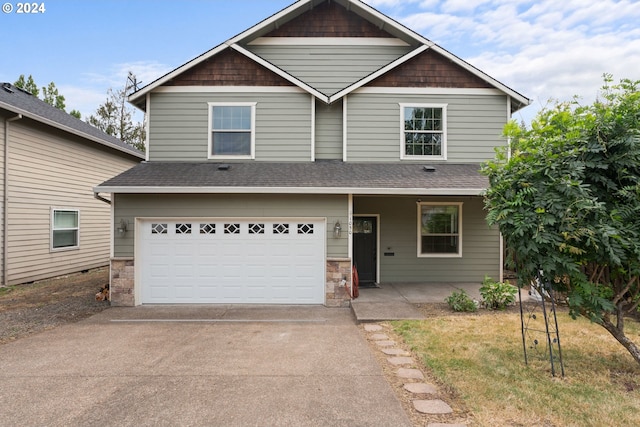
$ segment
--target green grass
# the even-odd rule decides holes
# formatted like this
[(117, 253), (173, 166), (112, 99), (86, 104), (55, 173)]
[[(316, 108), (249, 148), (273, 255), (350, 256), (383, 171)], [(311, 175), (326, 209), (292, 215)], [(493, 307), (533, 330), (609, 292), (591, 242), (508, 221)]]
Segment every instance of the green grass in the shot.
[[(472, 412), (478, 426), (522, 425), (527, 426), (600, 426), (640, 425), (640, 367), (620, 344), (602, 328), (584, 319), (573, 320), (565, 313), (558, 316), (566, 378), (552, 377), (547, 354), (539, 355), (531, 350), (528, 366), (524, 362), (519, 314), (495, 312), (491, 314), (435, 317), (424, 321), (405, 321), (392, 323), (395, 330), (442, 383), (450, 387)], [(637, 323), (627, 320), (627, 335), (640, 344), (640, 328)]]

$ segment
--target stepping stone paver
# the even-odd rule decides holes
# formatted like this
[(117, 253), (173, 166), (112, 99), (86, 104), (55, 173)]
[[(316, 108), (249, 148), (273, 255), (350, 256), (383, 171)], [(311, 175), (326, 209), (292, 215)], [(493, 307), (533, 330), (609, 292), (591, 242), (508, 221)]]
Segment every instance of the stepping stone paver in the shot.
[(388, 347), (392, 346), (396, 344), (396, 342), (391, 340), (383, 340), (381, 341), (375, 341), (376, 344), (381, 347)]
[(413, 403), (415, 409), (419, 412), (427, 414), (447, 414), (454, 413), (452, 409), (448, 404), (441, 400), (414, 400)]
[(389, 340), (389, 339), (388, 335), (379, 333), (380, 334), (374, 334), (369, 337), (373, 340)]
[(364, 326), (364, 330), (368, 332), (375, 332), (380, 331), (383, 329), (382, 326), (374, 324), (367, 324), (365, 325)]
[(406, 351), (401, 349), (393, 348), (384, 348), (380, 350), (384, 353), (384, 354), (392, 356), (407, 356), (410, 354)]
[(424, 375), (421, 371), (417, 369), (399, 368), (397, 372), (397, 375), (402, 378), (411, 379), (417, 379), (421, 380), (424, 379)]
[(411, 364), (415, 363), (412, 357), (400, 356), (398, 357), (391, 357), (387, 358), (388, 362), (394, 365), (398, 365)]
[(437, 393), (437, 388), (431, 384), (421, 383), (409, 383), (405, 384), (403, 388), (408, 391), (415, 394), (433, 394)]

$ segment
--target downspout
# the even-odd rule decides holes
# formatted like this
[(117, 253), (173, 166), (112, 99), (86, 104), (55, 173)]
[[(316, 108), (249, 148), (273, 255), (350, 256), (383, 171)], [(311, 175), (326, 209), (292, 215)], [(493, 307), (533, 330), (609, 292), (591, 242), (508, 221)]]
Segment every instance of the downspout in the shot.
[(95, 192), (94, 190), (94, 198), (96, 198), (96, 199), (106, 203), (110, 205), (111, 205), (111, 200), (105, 198), (101, 196), (100, 196), (99, 192)]
[(8, 252), (9, 248), (8, 241), (8, 205), (9, 199), (8, 195), (9, 189), (9, 175), (8, 171), (9, 161), (9, 123), (15, 121), (20, 120), (23, 118), (22, 114), (18, 114), (14, 117), (5, 119), (4, 151), (4, 197), (3, 204), (4, 208), (3, 217), (3, 285), (8, 287)]

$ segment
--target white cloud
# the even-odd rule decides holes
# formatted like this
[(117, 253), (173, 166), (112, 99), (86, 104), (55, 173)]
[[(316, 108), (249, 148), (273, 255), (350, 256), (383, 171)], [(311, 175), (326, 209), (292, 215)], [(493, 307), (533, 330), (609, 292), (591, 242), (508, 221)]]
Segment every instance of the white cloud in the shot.
[(592, 102), (603, 82), (602, 73), (612, 73), (617, 81), (622, 78), (640, 79), (640, 12), (640, 2), (628, 0), (567, 0), (560, 2), (556, 0), (543, 0), (534, 2), (526, 0), (443, 0), (426, 11), (406, 10), (404, 16), (397, 17), (401, 22), (510, 87), (533, 99), (535, 103), (522, 114), (529, 118), (550, 99), (569, 100), (575, 95), (583, 96), (585, 102)]
[[(132, 71), (137, 78), (139, 88), (154, 81), (171, 70), (169, 66), (156, 62), (141, 62), (122, 63), (114, 64), (103, 73), (82, 73), (76, 84), (59, 86), (59, 92), (64, 95), (68, 111), (75, 109), (81, 111), (83, 119), (95, 113), (98, 107), (106, 101), (109, 89), (119, 90), (123, 88), (127, 82), (128, 71)], [(141, 116), (135, 118), (141, 121)]]

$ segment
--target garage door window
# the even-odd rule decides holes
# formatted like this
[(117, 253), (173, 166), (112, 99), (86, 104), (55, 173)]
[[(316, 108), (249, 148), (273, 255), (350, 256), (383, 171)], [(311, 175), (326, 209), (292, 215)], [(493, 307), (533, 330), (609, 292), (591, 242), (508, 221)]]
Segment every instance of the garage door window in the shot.
[(313, 234), (314, 230), (314, 225), (312, 224), (298, 224), (298, 234)]
[(289, 224), (273, 224), (273, 234), (289, 234)]
[(185, 223), (180, 223), (176, 224), (176, 234), (191, 234), (191, 224)]
[(216, 230), (216, 224), (214, 223), (207, 223), (205, 224), (200, 224), (200, 234), (215, 234)]
[(52, 209), (51, 250), (62, 250), (77, 249), (79, 246), (79, 210), (73, 209)]

